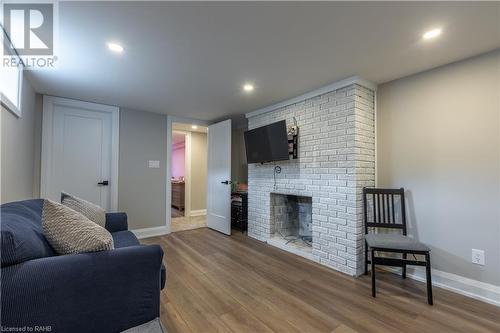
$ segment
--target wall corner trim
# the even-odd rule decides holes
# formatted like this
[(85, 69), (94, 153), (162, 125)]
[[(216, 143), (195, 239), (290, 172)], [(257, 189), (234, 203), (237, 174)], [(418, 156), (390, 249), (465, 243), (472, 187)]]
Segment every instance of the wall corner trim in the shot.
[(152, 237), (160, 236), (165, 235), (169, 233), (167, 226), (158, 226), (160, 227), (156, 227), (137, 229), (131, 230), (135, 235), (138, 239), (142, 239)]
[(330, 92), (353, 84), (357, 84), (364, 87), (372, 90), (376, 93), (377, 88), (376, 84), (368, 80), (362, 78), (356, 75), (357, 76), (352, 76), (342, 80), (337, 81), (323, 87), (313, 90), (301, 95), (267, 106), (250, 112), (245, 114), (246, 118), (248, 118), (272, 111), (286, 106)]

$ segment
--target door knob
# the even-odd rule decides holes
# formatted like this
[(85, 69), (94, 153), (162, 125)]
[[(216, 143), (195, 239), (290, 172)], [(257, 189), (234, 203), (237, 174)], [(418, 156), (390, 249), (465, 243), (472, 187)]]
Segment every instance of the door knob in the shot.
[(104, 181), (96, 183), (101, 186), (107, 186), (109, 185), (109, 181), (107, 180)]
[(223, 181), (220, 183), (227, 185), (231, 184), (232, 182), (233, 181), (225, 180), (227, 181)]

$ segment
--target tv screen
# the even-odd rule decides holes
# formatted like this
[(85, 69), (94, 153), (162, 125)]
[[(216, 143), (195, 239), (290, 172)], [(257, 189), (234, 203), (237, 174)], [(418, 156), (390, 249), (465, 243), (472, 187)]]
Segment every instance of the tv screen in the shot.
[(246, 150), (247, 163), (261, 163), (282, 160), (289, 160), (288, 145), (288, 140), (287, 133), (286, 124), (285, 120), (247, 131), (244, 134)]

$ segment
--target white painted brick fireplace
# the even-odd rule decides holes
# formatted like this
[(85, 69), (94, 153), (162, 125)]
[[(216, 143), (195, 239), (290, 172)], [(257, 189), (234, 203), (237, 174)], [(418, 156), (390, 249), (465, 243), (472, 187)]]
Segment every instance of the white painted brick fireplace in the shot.
[[(299, 127), (298, 150), (300, 158), (293, 160), (249, 165), (248, 174), (248, 236), (273, 244), (271, 240), (274, 234), (271, 210), (271, 193), (277, 193), (308, 197), (312, 197), (312, 229), (313, 235), (312, 246), (308, 253), (296, 253), (324, 265), (351, 275), (360, 275), (363, 269), (362, 187), (375, 185), (375, 106), (373, 85), (351, 80), (342, 84), (333, 84), (330, 91), (324, 90), (314, 96), (308, 95), (292, 100), (290, 104), (285, 103), (247, 114), (249, 130), (281, 120), (286, 120), (287, 125), (292, 125), (294, 116)], [(276, 185), (274, 185), (274, 165), (279, 165), (282, 169), (281, 174), (276, 174)]]

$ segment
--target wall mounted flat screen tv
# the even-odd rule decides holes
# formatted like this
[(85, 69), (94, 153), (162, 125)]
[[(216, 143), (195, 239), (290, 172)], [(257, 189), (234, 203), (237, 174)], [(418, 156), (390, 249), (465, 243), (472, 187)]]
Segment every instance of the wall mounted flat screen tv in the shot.
[(247, 163), (261, 163), (273, 161), (285, 160), (289, 160), (287, 130), (285, 121), (283, 120), (272, 124), (247, 131), (244, 134), (246, 150)]

